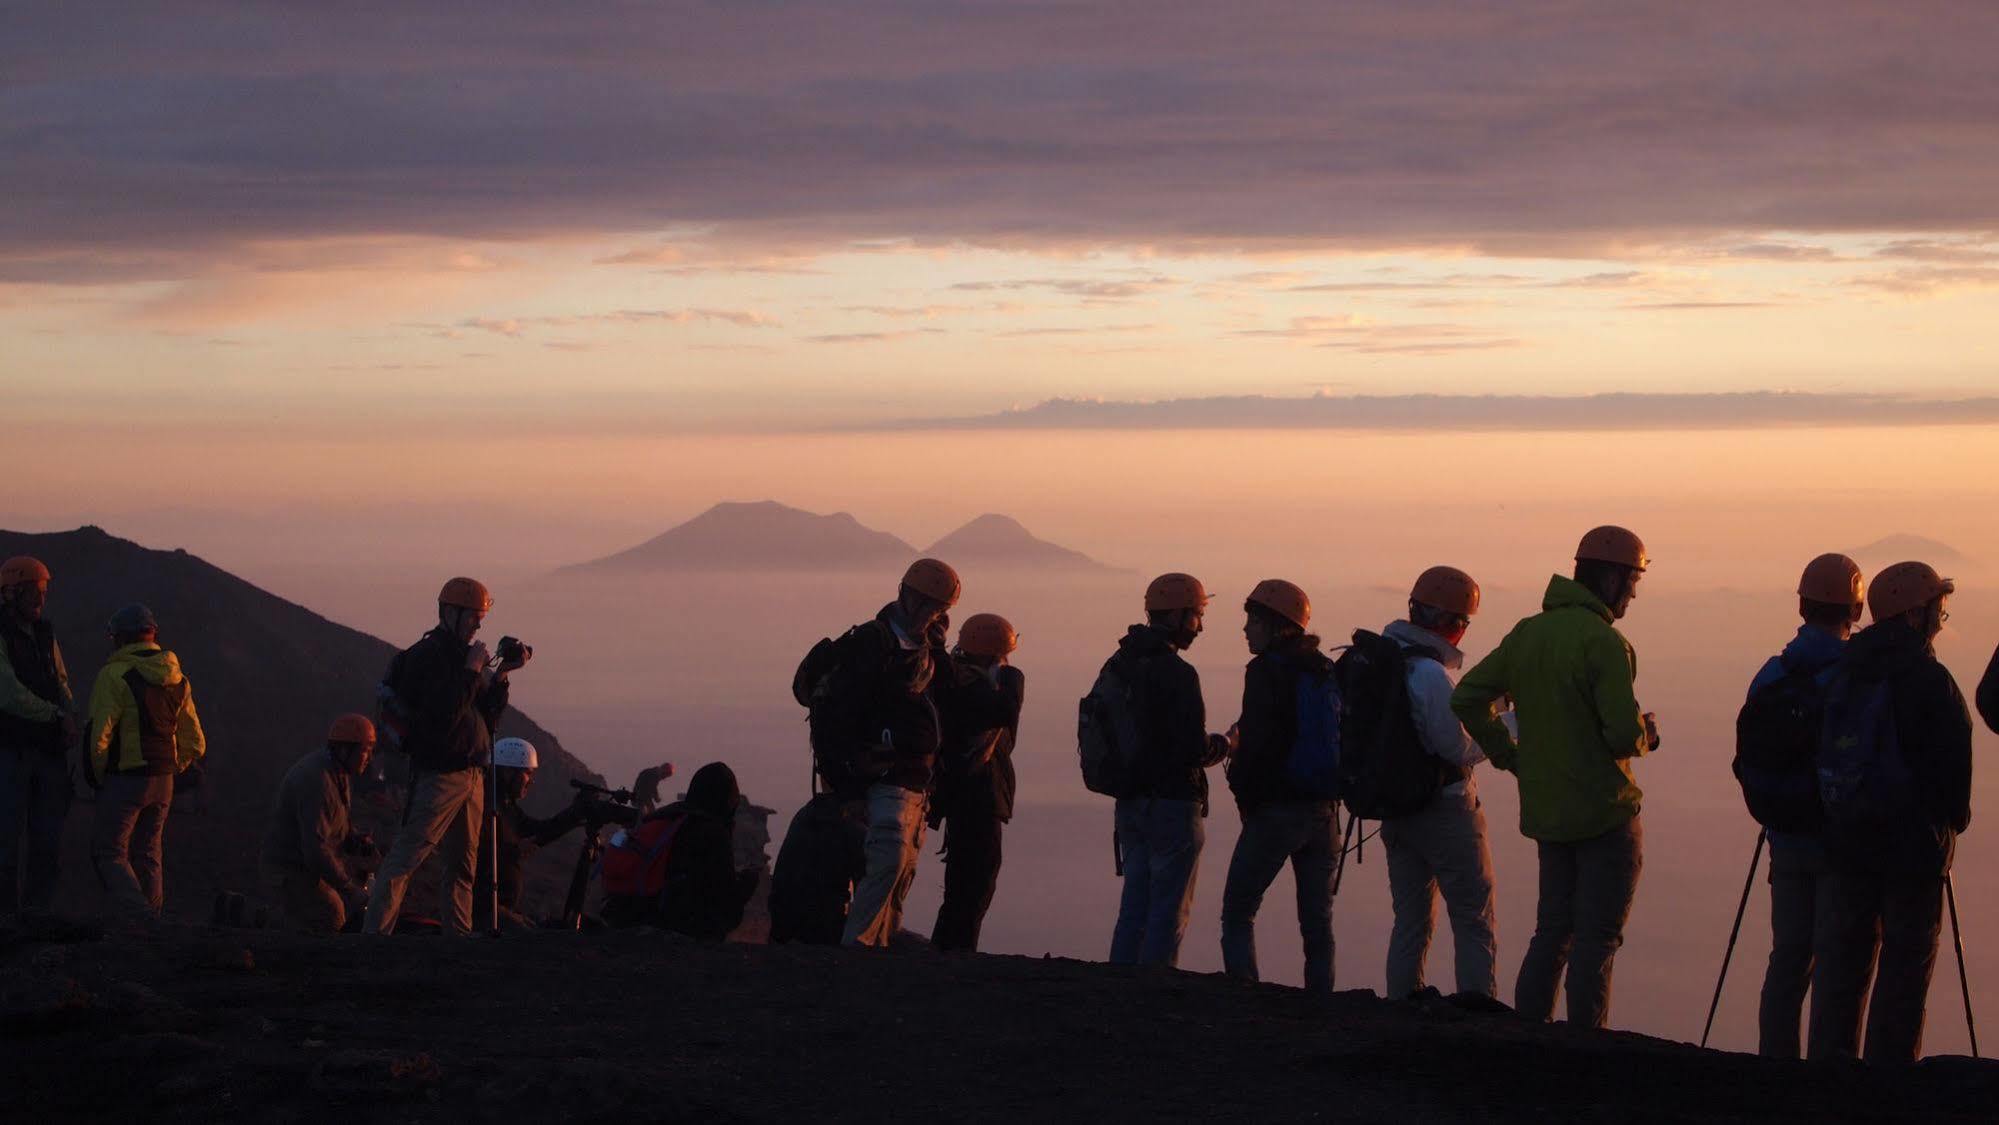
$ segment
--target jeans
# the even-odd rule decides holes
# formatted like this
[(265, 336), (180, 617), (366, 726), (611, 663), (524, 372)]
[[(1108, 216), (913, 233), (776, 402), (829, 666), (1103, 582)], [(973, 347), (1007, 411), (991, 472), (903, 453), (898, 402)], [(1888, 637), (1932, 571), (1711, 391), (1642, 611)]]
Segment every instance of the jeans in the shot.
[(73, 793), (64, 755), (40, 748), (0, 748), (0, 915), (22, 908), (45, 910), (52, 904), (57, 882), (61, 835)]
[(1124, 883), (1110, 951), (1110, 963), (1175, 966), (1190, 914), (1204, 833), (1201, 805), (1196, 801), (1124, 797), (1116, 802), (1116, 838), (1122, 861)]
[(1814, 948), (1816, 962), (1812, 977), (1809, 1058), (1854, 1058), (1859, 1052), (1863, 1017), (1865, 1024), (1865, 1059), (1871, 1063), (1912, 1064), (1919, 1058), (1927, 997), (1940, 938), (1944, 877), (1917, 873), (1854, 872), (1832, 868), (1819, 878)]
[(1620, 947), (1642, 865), (1642, 829), (1636, 816), (1624, 826), (1587, 840), (1565, 843), (1539, 842), (1539, 897), (1535, 930), (1516, 982), (1515, 1007), (1522, 1016), (1550, 1020), (1565, 965), (1569, 1022), (1577, 1026), (1602, 1028), (1607, 1024), (1614, 956)]
[(842, 945), (887, 947), (900, 927), (904, 903), (914, 877), (925, 828), (926, 795), (887, 783), (876, 783), (867, 790), (866, 872), (857, 884), (842, 940)]
[(944, 895), (932, 933), (932, 945), (939, 950), (976, 951), (983, 920), (993, 899), (1002, 858), (1003, 822), (990, 809), (973, 807), (954, 810), (946, 819), (944, 842)]
[(1327, 801), (1272, 802), (1245, 813), (1225, 884), (1221, 921), (1221, 946), (1227, 974), (1252, 981), (1258, 979), (1253, 921), (1265, 894), (1287, 861), (1293, 867), (1299, 924), (1305, 953), (1304, 982), (1308, 991), (1329, 995), (1333, 983), (1332, 882), (1339, 844), (1333, 805)]
[(1816, 889), (1822, 864), (1817, 843), (1772, 833), (1769, 837), (1772, 947), (1759, 1001), (1759, 1054), (1765, 1057), (1793, 1059), (1800, 1058), (1801, 1015), (1814, 970), (1814, 937), (1816, 909)]
[(1435, 925), (1435, 902), (1440, 892), (1450, 921), (1454, 947), (1456, 992), (1497, 997), (1494, 876), (1482, 809), (1474, 790), (1441, 791), (1421, 811), (1382, 822), (1380, 834), (1385, 846), (1394, 917), (1387, 957), (1387, 995), (1401, 1000), (1425, 986), (1425, 964)]
[(114, 906), (131, 915), (159, 915), (163, 902), (163, 833), (175, 789), (172, 775), (114, 774), (107, 775), (97, 797), (91, 844), (92, 863)]
[(380, 934), (393, 933), (411, 877), (435, 849), (442, 848), (447, 870), (442, 881), (441, 919), (450, 931), (459, 935), (470, 934), (473, 923), (473, 884), (479, 858), (487, 788), (485, 771), (477, 767), (441, 773), (421, 772), (412, 790), (402, 825), (373, 886), (363, 924), (363, 933)]

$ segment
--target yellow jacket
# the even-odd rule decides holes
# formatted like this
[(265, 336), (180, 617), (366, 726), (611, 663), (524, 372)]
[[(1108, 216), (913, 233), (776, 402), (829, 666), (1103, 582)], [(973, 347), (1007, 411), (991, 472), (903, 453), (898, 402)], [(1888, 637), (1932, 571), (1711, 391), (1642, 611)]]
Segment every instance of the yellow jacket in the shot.
[(205, 755), (205, 737), (200, 724), (189, 684), (174, 654), (150, 643), (142, 642), (120, 648), (112, 654), (98, 674), (90, 698), (90, 721), (84, 744), (90, 783), (101, 786), (107, 773), (175, 775)]

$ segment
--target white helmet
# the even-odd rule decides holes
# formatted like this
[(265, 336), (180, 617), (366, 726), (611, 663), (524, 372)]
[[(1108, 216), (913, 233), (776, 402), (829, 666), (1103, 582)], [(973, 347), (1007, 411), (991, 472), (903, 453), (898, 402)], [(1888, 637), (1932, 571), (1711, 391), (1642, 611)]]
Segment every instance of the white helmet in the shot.
[(514, 737), (506, 737), (495, 742), (492, 748), (492, 761), (495, 766), (519, 769), (538, 769), (538, 757), (535, 747), (525, 739)]

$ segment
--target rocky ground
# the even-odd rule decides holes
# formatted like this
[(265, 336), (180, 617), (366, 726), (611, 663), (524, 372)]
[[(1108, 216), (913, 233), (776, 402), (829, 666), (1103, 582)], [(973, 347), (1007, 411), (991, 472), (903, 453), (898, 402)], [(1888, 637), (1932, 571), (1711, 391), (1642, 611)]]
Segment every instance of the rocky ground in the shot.
[(40, 923), (0, 928), (0, 1103), (11, 1121), (499, 1121), (1098, 1120), (1573, 1121), (1991, 1121), (1999, 1110), (1999, 1064), (1940, 1058), (1907, 1073), (1773, 1063), (1620, 1033), (1590, 1033), (1347, 993), (1320, 1005), (1285, 987), (1237, 985), (1222, 978), (1046, 959), (704, 944), (655, 933), (511, 935), (502, 939), (334, 938), (186, 927), (104, 937), (88, 927)]

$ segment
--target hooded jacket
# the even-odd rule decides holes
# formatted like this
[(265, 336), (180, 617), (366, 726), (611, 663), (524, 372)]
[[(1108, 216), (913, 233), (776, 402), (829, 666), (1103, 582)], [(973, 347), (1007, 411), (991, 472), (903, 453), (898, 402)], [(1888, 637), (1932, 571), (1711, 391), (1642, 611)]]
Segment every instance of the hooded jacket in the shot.
[(74, 709), (74, 701), (64, 661), (52, 626), (46, 619), (34, 621), (24, 628), (10, 614), (0, 610), (0, 750), (43, 750), (61, 753), (60, 720)]
[(177, 775), (205, 755), (205, 741), (190, 686), (174, 654), (148, 641), (117, 648), (97, 675), (90, 699), (90, 721), (84, 745), (90, 782), (101, 786), (108, 773), (165, 776)]
[(1910, 820), (1853, 839), (1830, 831), (1826, 837), (1827, 860), (1836, 868), (1943, 875), (1950, 870), (1956, 835), (1968, 827), (1970, 816), (1972, 729), (1969, 712), (1956, 682), (1936, 657), (1930, 641), (1903, 620), (1894, 619), (1865, 628), (1849, 641), (1840, 669), (1862, 686), (1886, 682), (1891, 692), (1898, 747), (1911, 775), (1918, 811)]
[[(1649, 752), (1644, 722), (1634, 696), (1635, 652), (1613, 624), (1612, 612), (1599, 598), (1575, 580), (1555, 574), (1544, 595), (1543, 612), (1520, 621), (1497, 648), (1462, 678), (1451, 699), (1452, 709), (1495, 766), (1517, 774), (1522, 834), (1541, 842), (1564, 843), (1587, 840), (1619, 828), (1638, 815), (1642, 795), (1632, 776), (1630, 761)], [(1493, 702), (1503, 695), (1512, 695), (1520, 728), (1517, 746), (1494, 711)]]
[(1330, 675), (1332, 663), (1320, 650), (1320, 638), (1308, 634), (1282, 639), (1269, 650), (1252, 658), (1245, 669), (1241, 716), (1238, 722), (1238, 743), (1227, 770), (1227, 781), (1241, 811), (1246, 815), (1269, 803), (1325, 800), (1299, 790), (1287, 777), (1286, 766), (1297, 737), (1297, 686), (1301, 674)]
[(685, 799), (653, 815), (686, 817), (675, 835), (668, 859), (658, 921), (665, 928), (706, 940), (722, 940), (741, 923), (744, 907), (758, 885), (760, 870), (737, 872), (734, 859), (734, 827), (736, 812), (742, 801), (736, 777), (725, 763), (704, 765), (691, 779)]
[(1198, 802), (1205, 816), (1209, 789), (1204, 766), (1208, 753), (1206, 720), (1198, 673), (1172, 645), (1165, 631), (1148, 625), (1131, 625), (1112, 659), (1128, 663), (1140, 712), (1137, 723), (1144, 740), (1138, 792), (1141, 797)]
[(1012, 759), (1025, 692), (1025, 674), (1011, 665), (999, 664), (990, 669), (956, 659), (948, 682), (942, 685), (938, 698), (943, 728), (933, 813), (939, 816), (960, 814), (989, 816), (1002, 822), (1011, 819), (1016, 791), (1016, 776)]

